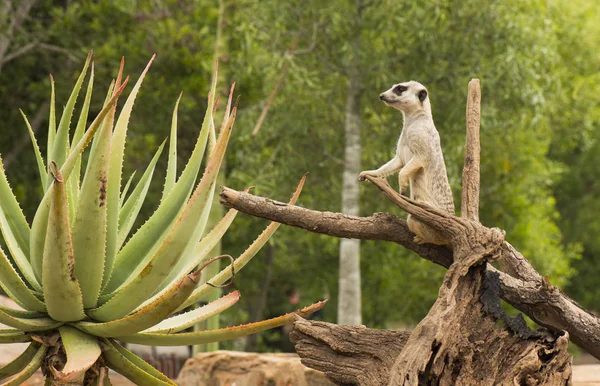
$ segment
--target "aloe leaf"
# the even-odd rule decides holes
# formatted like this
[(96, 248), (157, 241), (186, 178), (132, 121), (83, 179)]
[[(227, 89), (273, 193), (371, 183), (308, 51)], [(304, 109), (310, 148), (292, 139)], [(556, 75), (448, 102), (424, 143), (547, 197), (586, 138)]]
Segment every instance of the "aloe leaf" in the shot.
[(220, 241), (231, 225), (238, 213), (236, 209), (230, 209), (217, 224), (214, 228), (210, 231), (196, 244), (188, 246), (182, 257), (177, 263), (175, 267), (169, 274), (163, 284), (165, 285), (179, 279), (201, 263), (209, 256), (209, 254)]
[(79, 329), (95, 336), (108, 337), (124, 334), (132, 334), (148, 328), (158, 323), (172, 313), (191, 293), (196, 286), (200, 278), (201, 271), (197, 270), (180, 281), (171, 291), (139, 311), (132, 314), (124, 318), (103, 323), (86, 322), (84, 321), (73, 325)]
[[(264, 246), (279, 227), (281, 223), (271, 222), (259, 236), (233, 263), (233, 270), (231, 264), (209, 280), (210, 284), (218, 286), (224, 283), (231, 278), (234, 272), (239, 272), (256, 254)], [(200, 300), (210, 291), (214, 289), (211, 285), (205, 283), (197, 288), (183, 305), (178, 308), (177, 311), (190, 306)], [(289, 205), (293, 205), (298, 199), (305, 181), (306, 175), (301, 180), (297, 188), (289, 202)]]
[(209, 155), (209, 159), (214, 149), (216, 145), (217, 138), (215, 125), (214, 118), (214, 109), (212, 115), (211, 113), (210, 125), (210, 129), (208, 141)]
[(2, 160), (0, 156), (0, 230), (13, 259), (29, 284), (36, 289), (41, 290), (41, 287), (28, 260), (29, 248), (30, 230), (22, 211), (11, 189), (2, 165)]
[(62, 323), (48, 318), (43, 318), (29, 319), (10, 316), (10, 315), (0, 310), (0, 323), (4, 324), (11, 327), (27, 332), (36, 331), (43, 331), (55, 328), (63, 324)]
[(173, 111), (171, 129), (169, 141), (169, 151), (168, 158), (167, 169), (163, 191), (161, 201), (165, 199), (168, 194), (172, 190), (174, 186), (176, 181), (177, 159), (177, 120), (178, 108), (183, 92), (179, 96), (177, 100)]
[[(54, 141), (56, 134), (56, 118), (55, 89), (54, 78), (50, 73), (51, 91), (51, 97), (49, 115), (49, 124), (47, 144), (47, 154), (46, 158), (49, 162), (51, 159), (51, 154), (53, 147)], [(44, 192), (48, 186), (48, 180), (44, 180), (45, 188)]]
[(157, 346), (196, 345), (233, 339), (246, 336), (269, 329), (284, 325), (293, 321), (296, 315), (303, 316), (309, 315), (324, 307), (326, 301), (322, 301), (297, 311), (274, 318), (258, 322), (237, 326), (213, 330), (184, 333), (170, 334), (148, 333), (144, 332), (115, 338), (123, 342)]
[(12, 265), (2, 249), (0, 247), (0, 282), (11, 298), (25, 308), (31, 310), (45, 312), (46, 310), (44, 303), (39, 300), (31, 291), (23, 281)]
[(137, 170), (134, 170), (131, 174), (128, 180), (121, 193), (119, 201), (119, 212), (122, 208), (130, 188), (132, 182), (134, 177), (135, 177)]
[[(119, 246), (117, 246), (119, 222), (119, 197), (121, 185), (121, 178), (125, 146), (126, 136), (129, 122), (134, 103), (143, 81), (156, 55), (154, 54), (143, 71), (127, 99), (116, 122), (114, 131), (110, 145), (110, 153), (108, 177), (108, 183), (106, 195), (107, 205), (107, 214), (106, 249), (104, 267), (104, 274), (102, 280), (102, 288), (106, 285), (111, 275), (114, 261)], [(121, 79), (117, 79), (117, 86), (120, 80)]]
[[(238, 212), (236, 209), (230, 209), (226, 215), (221, 220), (211, 231), (202, 238), (200, 242), (194, 245), (188, 245), (182, 256), (162, 283), (158, 293), (141, 305), (143, 306), (152, 301), (157, 297), (161, 296), (168, 288), (190, 272), (210, 255), (209, 254), (221, 239), (233, 221)], [(205, 208), (205, 213), (209, 212), (211, 208)], [(208, 202), (213, 202), (212, 199)], [(192, 247), (190, 251), (187, 250)]]
[[(119, 89), (115, 87), (115, 80), (113, 79), (110, 84), (103, 105), (105, 108), (115, 96), (114, 90)], [(93, 138), (93, 141), (90, 149), (90, 153), (94, 152), (94, 150), (97, 144), (100, 130), (96, 134)], [(86, 169), (83, 175), (87, 175), (90, 165), (88, 161), (86, 165)], [(115, 100), (115, 104), (116, 106), (116, 102)], [(109, 111), (110, 113), (110, 108)]]
[[(230, 113), (232, 105), (233, 94), (235, 89), (236, 83), (234, 81), (230, 88), (230, 93), (229, 93), (225, 111), (223, 117), (223, 121), (221, 127), (222, 128), (227, 126), (229, 117), (230, 117)], [(213, 120), (213, 125), (211, 133), (211, 137), (212, 139), (210, 143), (211, 155), (212, 153), (212, 149), (214, 148), (216, 140), (216, 136), (214, 124)]]
[(12, 317), (22, 318), (29, 319), (41, 318), (46, 316), (46, 314), (41, 312), (16, 309), (9, 307), (0, 305), (0, 311), (1, 311), (7, 314)]
[[(78, 203), (73, 232), (73, 247), (78, 263), (75, 267), (75, 274), (80, 283), (85, 308), (95, 307), (104, 281), (112, 266), (112, 261), (106, 261), (109, 255), (115, 256), (108, 249), (108, 214), (109, 210), (108, 205), (109, 195), (108, 191), (112, 132), (116, 106), (113, 106), (103, 122), (103, 126), (96, 139), (88, 160), (88, 167), (81, 186), (81, 197)], [(118, 215), (118, 203), (119, 187), (117, 187), (115, 199), (114, 216)], [(121, 66), (115, 87), (119, 87), (119, 82), (123, 68), (123, 61)], [(89, 236), (92, 229), (94, 233), (93, 237)]]
[[(90, 76), (83, 105), (79, 117), (78, 121), (71, 143), (71, 147), (74, 147), (83, 137), (88, 117), (90, 104), (93, 90), (94, 74), (94, 64), (92, 61), (91, 65)], [(81, 167), (81, 158), (78, 157), (74, 167), (73, 176), (67, 180), (69, 192), (74, 206), (69, 208), (70, 210), (70, 220), (73, 221), (75, 213), (75, 208), (79, 198), (80, 181)]]
[[(118, 254), (115, 263), (113, 273), (107, 286), (105, 292), (110, 293), (121, 287), (136, 267), (141, 266), (146, 266), (167, 235), (172, 226), (174, 221), (180, 213), (191, 193), (201, 165), (205, 150), (209, 129), (210, 116), (214, 103), (213, 99), (209, 99), (207, 110), (196, 144), (188, 163), (174, 187), (147, 222), (136, 232)], [(212, 83), (211, 94), (215, 96), (216, 80)]]
[(11, 378), (4, 383), (2, 383), (2, 386), (17, 386), (21, 385), (28, 379), (40, 368), (45, 357), (46, 352), (48, 348), (42, 344), (30, 361), (23, 369)]
[(47, 178), (47, 174), (45, 164), (35, 137), (35, 134), (24, 112), (20, 108), (19, 111), (22, 116), (28, 129), (31, 141), (33, 146), (39, 173), (40, 177), (40, 181), (42, 186), (42, 191), (45, 191), (45, 186), (46, 188), (45, 182)]
[(151, 183), (156, 164), (164, 148), (165, 142), (163, 142), (153, 157), (129, 198), (119, 212), (119, 226), (117, 242), (117, 249), (121, 248), (133, 226), (141, 208), (144, 202)]
[(240, 295), (239, 291), (234, 291), (220, 298), (205, 305), (188, 312), (171, 317), (152, 327), (143, 331), (145, 333), (150, 333), (173, 334), (184, 330), (226, 310), (238, 302)]
[(15, 329), (14, 332), (4, 332), (0, 333), (0, 343), (19, 343), (30, 342), (33, 340), (32, 339), (29, 334), (26, 333), (22, 331)]
[(128, 360), (142, 370), (168, 383), (172, 382), (168, 377), (159, 371), (139, 357), (121, 345), (116, 341), (112, 341), (110, 342), (115, 349)]
[[(15, 302), (19, 306), (24, 309), (26, 308), (24, 304), (13, 294), (10, 291), (2, 282), (1, 280), (0, 283), (0, 288), (2, 288), (9, 298)], [(35, 298), (38, 300), (41, 300), (39, 299)]]
[[(61, 167), (67, 157), (69, 142), (69, 130), (73, 112), (77, 98), (87, 72), (88, 67), (91, 61), (92, 51), (90, 51), (80, 75), (77, 80), (76, 83), (66, 104), (59, 123), (55, 138), (54, 138), (52, 147), (48, 157), (48, 162), (54, 161)], [(46, 185), (49, 186), (52, 182), (52, 177), (48, 175)]]
[(55, 373), (57, 379), (63, 382), (73, 381), (82, 377), (89, 368), (97, 361), (101, 354), (101, 349), (98, 341), (96, 337), (91, 336), (72, 327), (66, 326), (60, 326), (59, 331), (66, 354), (67, 361), (63, 369)]
[(201, 237), (202, 233), (197, 231), (197, 224), (208, 201), (209, 196), (218, 174), (235, 119), (231, 118), (228, 126), (220, 134), (215, 153), (207, 165), (205, 172), (197, 188), (169, 233), (149, 262), (145, 266), (137, 267), (131, 273), (131, 280), (116, 292), (112, 298), (99, 308), (89, 311), (88, 315), (98, 320), (111, 320), (125, 316), (148, 298), (148, 294), (157, 290), (164, 278), (173, 267), (189, 243), (197, 243)]
[[(29, 254), (32, 267), (37, 278), (41, 279), (43, 249), (45, 242), (49, 211), (50, 207), (51, 193), (47, 190), (39, 205), (32, 224)], [(106, 116), (126, 86), (127, 78), (122, 86), (117, 90), (109, 101), (103, 108), (82, 138), (70, 152), (60, 171), (64, 179), (68, 180), (71, 173), (75, 167), (76, 161), (80, 160), (81, 154), (90, 142)], [(0, 195), (2, 186), (0, 178)]]
[(4, 366), (0, 367), (0, 381), (8, 377), (10, 377), (22, 371), (26, 366), (26, 365), (32, 361), (40, 347), (40, 343), (34, 342), (29, 345), (25, 351), (12, 361)]
[(75, 260), (66, 200), (65, 183), (56, 163), (52, 162), (50, 173), (55, 181), (49, 190), (52, 194), (52, 198), (48, 222), (46, 242), (43, 255), (42, 277), (44, 296), (49, 315), (55, 320), (67, 322), (80, 320), (84, 318), (82, 295), (79, 283), (76, 277), (77, 266), (83, 263)]
[(146, 371), (137, 365), (125, 356), (118, 350), (114, 346), (111, 341), (105, 339), (105, 343), (109, 348), (103, 352), (103, 357), (109, 367), (124, 376), (137, 385), (152, 386), (177, 386), (174, 382), (170, 381)]

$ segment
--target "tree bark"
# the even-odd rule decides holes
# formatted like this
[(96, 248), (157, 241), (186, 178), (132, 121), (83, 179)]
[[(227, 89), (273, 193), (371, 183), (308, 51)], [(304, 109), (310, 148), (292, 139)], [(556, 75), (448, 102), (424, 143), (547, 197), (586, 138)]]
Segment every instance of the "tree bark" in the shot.
[(479, 217), (479, 198), (480, 176), (480, 110), (481, 96), (479, 79), (472, 79), (468, 85), (467, 112), (467, 127), (465, 157), (462, 181), (462, 189), (461, 216), (478, 221)]
[[(314, 232), (342, 238), (357, 238), (363, 240), (381, 240), (394, 242), (416, 253), (423, 258), (447, 268), (453, 263), (452, 252), (447, 248), (429, 244), (421, 245), (413, 243), (414, 236), (407, 227), (406, 221), (392, 214), (386, 213), (377, 213), (369, 217), (350, 216), (339, 213), (316, 211), (237, 191), (224, 187), (220, 195), (221, 203), (251, 215)], [(586, 310), (557, 288), (544, 282), (543, 278), (519, 252), (509, 242), (503, 241), (500, 261), (503, 271), (499, 271), (491, 265), (487, 267), (488, 271), (498, 275), (501, 298), (530, 317), (537, 323), (552, 330), (563, 329), (568, 331), (572, 341), (592, 355), (600, 360), (600, 319)]]

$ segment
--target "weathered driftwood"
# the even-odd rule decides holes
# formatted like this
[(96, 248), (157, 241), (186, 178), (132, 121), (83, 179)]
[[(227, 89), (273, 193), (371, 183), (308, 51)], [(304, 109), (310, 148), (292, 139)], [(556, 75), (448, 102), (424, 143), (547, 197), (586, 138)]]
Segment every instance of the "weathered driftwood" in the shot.
[[(437, 301), (412, 333), (335, 325), (298, 319), (291, 337), (304, 364), (324, 372), (333, 381), (341, 385), (563, 385), (571, 383), (571, 358), (567, 351), (569, 335), (579, 345), (600, 359), (600, 320), (578, 305), (540, 276), (524, 257), (505, 241), (502, 230), (486, 228), (478, 222), (479, 190), (479, 118), (480, 93), (478, 79), (469, 83), (469, 96), (467, 108), (467, 142), (463, 175), (462, 218), (452, 216), (420, 202), (415, 202), (395, 192), (385, 180), (368, 178), (397, 206), (429, 225), (445, 233), (452, 240), (452, 250), (432, 245), (416, 245), (404, 220), (390, 214), (378, 214), (364, 218), (336, 213), (312, 211), (224, 188), (221, 194), (221, 203), (250, 214), (331, 236), (393, 241), (414, 251), (422, 257), (449, 268), (440, 289)], [(530, 331), (522, 318), (508, 318), (500, 306), (501, 297), (549, 330)], [(503, 273), (486, 262), (497, 259), (501, 262)]]
[[(297, 227), (313, 232), (343, 238), (356, 238), (364, 240), (380, 240), (393, 242), (413, 251), (423, 258), (445, 267), (449, 267), (453, 260), (452, 253), (449, 249), (430, 244), (420, 245), (413, 242), (414, 235), (409, 230), (404, 219), (389, 213), (377, 213), (368, 217), (349, 216), (339, 213), (315, 211), (224, 187), (221, 193), (221, 202), (225, 205), (255, 216)], [(572, 341), (592, 355), (600, 360), (600, 319), (583, 308), (556, 287), (544, 284), (543, 278), (519, 252), (505, 240), (502, 246), (502, 254), (499, 260), (502, 272), (488, 264), (487, 270), (497, 273), (500, 284), (500, 294), (501, 298), (530, 317), (537, 323), (554, 331), (567, 330)]]

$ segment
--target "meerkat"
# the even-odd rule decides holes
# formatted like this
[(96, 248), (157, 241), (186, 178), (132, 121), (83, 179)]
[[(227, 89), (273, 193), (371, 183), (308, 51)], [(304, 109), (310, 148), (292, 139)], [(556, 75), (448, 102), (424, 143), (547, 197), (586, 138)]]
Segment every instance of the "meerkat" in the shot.
[[(403, 83), (396, 84), (388, 90), (380, 94), (380, 98), (385, 104), (401, 111), (403, 116), (403, 128), (397, 144), (396, 154), (394, 158), (376, 170), (362, 171), (359, 176), (359, 181), (363, 181), (368, 176), (384, 178), (393, 173), (398, 172), (400, 194), (404, 194), (410, 184), (410, 198), (417, 201), (422, 201), (454, 215), (454, 206), (451, 188), (449, 184), (441, 147), (439, 134), (433, 122), (430, 102), (426, 88), (415, 80)], [(413, 218), (409, 214), (407, 222), (409, 229), (416, 234), (414, 241), (419, 244), (430, 243), (440, 245), (449, 245), (450, 241), (438, 231)]]

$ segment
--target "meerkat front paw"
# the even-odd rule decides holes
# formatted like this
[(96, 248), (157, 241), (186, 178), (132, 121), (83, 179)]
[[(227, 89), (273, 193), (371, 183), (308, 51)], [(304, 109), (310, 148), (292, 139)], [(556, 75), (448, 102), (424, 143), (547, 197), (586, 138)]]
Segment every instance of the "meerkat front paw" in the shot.
[(368, 170), (366, 171), (362, 171), (359, 175), (357, 182), (360, 182), (365, 181), (367, 176), (370, 176), (377, 177), (377, 176), (374, 171)]

